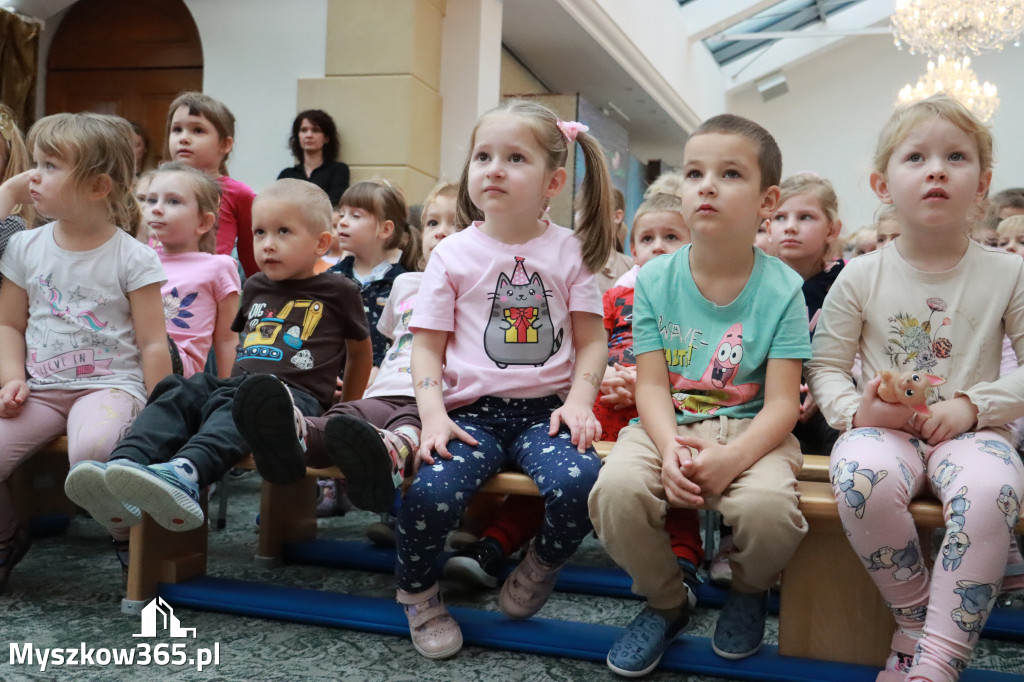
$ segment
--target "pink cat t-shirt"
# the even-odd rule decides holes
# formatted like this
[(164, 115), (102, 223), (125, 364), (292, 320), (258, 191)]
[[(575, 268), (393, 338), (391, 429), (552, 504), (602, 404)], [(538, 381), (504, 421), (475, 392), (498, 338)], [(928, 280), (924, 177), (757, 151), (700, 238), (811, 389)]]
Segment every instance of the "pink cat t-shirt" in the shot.
[(593, 275), (583, 265), (579, 240), (567, 229), (550, 223), (542, 235), (523, 244), (506, 244), (484, 234), (476, 223), (444, 240), (435, 248), (425, 272), (410, 326), (411, 330), (428, 329), (450, 332), (444, 363), (445, 406), (448, 411), (487, 396), (514, 398), (537, 398), (556, 394), (564, 400), (571, 385), (574, 356), (571, 311), (603, 315), (600, 293)]

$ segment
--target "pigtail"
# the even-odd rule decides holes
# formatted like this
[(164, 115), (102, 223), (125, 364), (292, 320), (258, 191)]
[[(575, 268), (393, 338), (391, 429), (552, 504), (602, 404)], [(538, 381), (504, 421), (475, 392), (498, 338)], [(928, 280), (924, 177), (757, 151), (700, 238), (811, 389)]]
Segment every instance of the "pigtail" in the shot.
[(603, 149), (594, 137), (585, 132), (578, 132), (576, 139), (584, 154), (585, 173), (581, 187), (579, 219), (575, 231), (582, 244), (582, 255), (584, 263), (588, 270), (593, 273), (600, 272), (604, 267), (613, 248), (614, 200), (609, 173)]
[(422, 235), (419, 229), (410, 224), (406, 226), (405, 235), (400, 244), (402, 252), (399, 262), (407, 271), (412, 272), (421, 270), (422, 258)]

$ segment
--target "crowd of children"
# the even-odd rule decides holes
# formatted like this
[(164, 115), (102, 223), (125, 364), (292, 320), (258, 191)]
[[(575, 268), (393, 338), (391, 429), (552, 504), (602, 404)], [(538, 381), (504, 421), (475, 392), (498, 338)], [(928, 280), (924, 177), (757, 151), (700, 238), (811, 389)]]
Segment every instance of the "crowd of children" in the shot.
[[(603, 149), (586, 127), (531, 101), (510, 100), (478, 119), (459, 183), (438, 184), (422, 203), (422, 230), (412, 225), (404, 194), (388, 181), (361, 182), (345, 189), (336, 206), (310, 173), (336, 156), (337, 131), (315, 109), (299, 114), (292, 131), (299, 178), (279, 179), (257, 194), (227, 175), (235, 118), (224, 104), (202, 93), (184, 93), (171, 104), (167, 120), (168, 162), (138, 178), (132, 127), (119, 117), (58, 113), (37, 121), (24, 141), (11, 112), (0, 105), (0, 575), (1, 593), (32, 539), (14, 508), (7, 480), (17, 466), (60, 433), (68, 438), (67, 496), (108, 529), (123, 571), (131, 559), (127, 531), (147, 514), (169, 530), (186, 531), (206, 523), (199, 496), (250, 451), (264, 480), (282, 484), (300, 480), (309, 466), (340, 468), (348, 499), (362, 510), (395, 514), (397, 592), (415, 649), (431, 660), (454, 656), (464, 640), (440, 593), (439, 575), (497, 588), (505, 558), (523, 547), (526, 554), (500, 587), (499, 609), (513, 620), (541, 611), (563, 566), (592, 530), (646, 602), (608, 651), (607, 665), (622, 677), (646, 676), (690, 620), (702, 554), (697, 509), (720, 511), (730, 590), (710, 642), (726, 660), (750, 657), (762, 646), (770, 591), (808, 529), (796, 493), (803, 452), (831, 453), (831, 478), (843, 527), (898, 624), (880, 681), (943, 682), (959, 679), (1000, 590), (1023, 587), (1022, 559), (1012, 533), (1024, 494), (1024, 467), (1018, 454), (1024, 410), (1024, 189), (988, 196), (993, 160), (991, 134), (962, 106), (943, 94), (896, 110), (879, 137), (869, 184), (882, 203), (875, 224), (853, 234), (843, 259), (838, 200), (830, 182), (810, 172), (782, 178), (782, 153), (769, 131), (740, 116), (721, 114), (701, 123), (685, 145), (682, 169), (655, 182), (624, 235), (624, 201), (611, 185)], [(439, 567), (437, 559), (481, 482), (509, 467), (530, 475), (542, 498), (508, 498), (476, 539)], [(908, 503), (926, 491), (942, 502), (947, 525), (934, 566), (923, 553)], [(919, 411), (880, 398), (878, 371), (919, 372), (930, 384), (927, 410)], [(552, 223), (546, 209), (570, 181), (565, 162), (575, 146), (584, 163), (573, 230)], [(876, 560), (890, 547), (903, 553), (899, 566)], [(602, 463), (593, 446), (600, 438), (615, 443)]]

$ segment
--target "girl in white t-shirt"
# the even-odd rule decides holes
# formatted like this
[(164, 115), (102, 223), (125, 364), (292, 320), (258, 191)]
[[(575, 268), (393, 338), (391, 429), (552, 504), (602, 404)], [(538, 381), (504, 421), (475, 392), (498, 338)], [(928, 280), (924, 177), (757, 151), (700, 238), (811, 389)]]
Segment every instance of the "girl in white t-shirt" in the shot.
[[(475, 128), (459, 188), (457, 225), (467, 227), (438, 244), (427, 267), (410, 327), (415, 335), (411, 367), (422, 426), (418, 474), (403, 500), (398, 522), (398, 601), (406, 607), (414, 647), (427, 658), (446, 658), (460, 651), (462, 634), (439, 598), (436, 561), (447, 535), (482, 482), (503, 468), (518, 467), (534, 478), (546, 502), (544, 525), (519, 566), (505, 582), (499, 602), (505, 615), (526, 619), (541, 608), (550, 594), (556, 575), (591, 528), (586, 503), (600, 464), (590, 444), (602, 433), (592, 409), (608, 358), (600, 297), (593, 273), (600, 270), (610, 249), (613, 199), (601, 145), (579, 123), (559, 121), (549, 109), (536, 103), (512, 100), (484, 115)], [(586, 166), (577, 234), (542, 219), (549, 201), (564, 188), (569, 147), (580, 143)]]
[[(903, 231), (892, 243), (849, 262), (827, 294), (813, 340), (813, 358), (805, 365), (810, 390), (831, 426), (845, 431), (831, 453), (833, 487), (844, 531), (897, 621), (891, 654), (878, 682), (951, 682), (958, 679), (968, 662), (998, 594), (1024, 488), (1024, 468), (1009, 439), (1008, 423), (1024, 414), (1024, 367), (1000, 377), (1001, 342), (1005, 332), (1019, 357), (1024, 357), (1024, 263), (1017, 257), (978, 245), (966, 236), (969, 217), (987, 194), (992, 174), (992, 138), (988, 129), (957, 101), (943, 93), (897, 109), (881, 133), (869, 183), (882, 202), (893, 205)], [(908, 508), (911, 500), (928, 491), (942, 502), (946, 530), (937, 560), (931, 566)], [(879, 370), (911, 371), (926, 381), (928, 408), (921, 411), (879, 398)], [(859, 353), (867, 382), (858, 390), (850, 376), (854, 358)]]
[[(71, 464), (86, 460), (104, 461), (144, 404), (149, 391), (171, 370), (160, 295), (164, 274), (156, 254), (127, 233), (139, 222), (139, 208), (132, 191), (134, 160), (131, 125), (117, 117), (94, 114), (58, 114), (39, 120), (29, 133), (35, 168), (10, 179), (23, 203), (33, 203), (38, 213), (56, 220), (40, 228), (13, 235), (0, 265), (5, 282), (0, 291), (0, 510), (0, 592), (31, 541), (26, 527), (19, 523), (6, 482), (14, 468), (55, 437), (66, 432)], [(115, 531), (115, 539), (127, 539), (126, 531)]]
[(233, 259), (229, 256), (216, 254), (216, 228), (220, 186), (214, 178), (180, 162), (168, 162), (151, 173), (143, 202), (143, 216), (152, 237), (160, 243), (159, 255), (168, 279), (161, 290), (167, 331), (172, 344), (171, 351), (175, 373), (188, 377), (203, 370), (209, 353), (213, 348), (219, 378), (229, 378), (233, 366), (238, 337), (230, 328), (238, 309), (240, 278)]

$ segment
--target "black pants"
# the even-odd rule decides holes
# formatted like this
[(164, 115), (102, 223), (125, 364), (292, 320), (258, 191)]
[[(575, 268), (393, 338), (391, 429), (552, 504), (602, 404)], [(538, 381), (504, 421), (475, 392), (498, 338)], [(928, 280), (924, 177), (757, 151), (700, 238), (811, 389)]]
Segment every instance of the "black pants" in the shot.
[[(204, 373), (198, 373), (187, 379), (176, 375), (170, 375), (161, 380), (154, 389), (147, 404), (112, 453), (110, 459), (125, 458), (147, 465), (166, 462), (176, 457), (186, 458), (196, 466), (201, 487), (218, 480), (236, 463), (251, 451), (237, 429), (231, 413), (235, 393), (247, 375), (223, 379)], [(306, 392), (289, 387), (296, 407), (307, 416), (318, 416), (324, 411), (318, 401)]]

